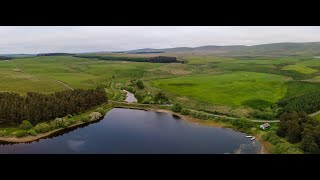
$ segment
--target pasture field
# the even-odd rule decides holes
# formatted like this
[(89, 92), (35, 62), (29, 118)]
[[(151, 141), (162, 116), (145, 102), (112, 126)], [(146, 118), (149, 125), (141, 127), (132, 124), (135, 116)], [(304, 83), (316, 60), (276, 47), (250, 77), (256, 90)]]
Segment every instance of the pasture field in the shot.
[(316, 114), (318, 115), (314, 116), (314, 118), (320, 121), (320, 114)]
[(235, 72), (233, 73), (229, 73), (217, 75), (209, 75), (188, 76), (169, 79), (165, 79), (154, 81), (154, 86), (176, 93), (176, 94), (190, 97), (211, 103), (224, 105), (239, 106), (243, 105), (256, 107), (258, 105), (267, 106), (275, 102), (285, 96), (287, 90), (285, 82), (286, 82), (286, 77), (272, 74), (248, 72)]
[(290, 65), (283, 67), (283, 70), (293, 70), (303, 74), (312, 74), (318, 72), (319, 72), (320, 62), (320, 60), (318, 59), (312, 59), (314, 60), (309, 60), (297, 62), (296, 64), (292, 65)]
[[(49, 93), (69, 89), (60, 82), (62, 82), (73, 88), (81, 88), (86, 89), (95, 88), (102, 83), (106, 85), (106, 89), (109, 99), (121, 100), (122, 98), (119, 87), (129, 81), (135, 79), (140, 79), (144, 81), (147, 90), (154, 93), (161, 91), (165, 93), (176, 102), (182, 103), (191, 108), (219, 111), (233, 111), (235, 108), (247, 111), (246, 108), (265, 108), (276, 102), (281, 98), (298, 95), (310, 92), (320, 87), (320, 61), (308, 58), (282, 57), (219, 57), (204, 55), (178, 54), (179, 58), (187, 60), (186, 64), (170, 63), (172, 64), (117, 61), (111, 61), (63, 56), (32, 57), (7, 61), (0, 61), (0, 91), (14, 91), (22, 94), (31, 91)], [(144, 54), (142, 55), (131, 55), (134, 56), (149, 56)], [(310, 73), (312, 68), (312, 74), (306, 74), (305, 72)]]
[(27, 92), (36, 92), (49, 93), (59, 91), (67, 90), (68, 88), (54, 80), (46, 78), (47, 77), (41, 77), (35, 76), (31, 74), (25, 73), (15, 68), (15, 67), (11, 62), (5, 61), (0, 61), (0, 92), (16, 92), (24, 94)]

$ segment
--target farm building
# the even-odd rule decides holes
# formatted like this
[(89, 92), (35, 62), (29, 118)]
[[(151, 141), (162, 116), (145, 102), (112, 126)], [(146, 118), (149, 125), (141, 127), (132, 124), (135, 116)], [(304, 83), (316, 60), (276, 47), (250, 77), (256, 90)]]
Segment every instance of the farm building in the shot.
[(270, 127), (270, 124), (269, 123), (265, 123), (265, 124), (260, 125), (260, 129), (261, 128), (264, 130)]

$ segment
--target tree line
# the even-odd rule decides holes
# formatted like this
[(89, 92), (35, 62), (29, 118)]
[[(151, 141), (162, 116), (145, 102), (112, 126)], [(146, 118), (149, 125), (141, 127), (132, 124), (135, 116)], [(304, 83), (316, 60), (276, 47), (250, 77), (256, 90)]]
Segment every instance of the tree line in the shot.
[(281, 108), (282, 112), (303, 111), (307, 113), (312, 113), (317, 111), (320, 110), (320, 91), (316, 91), (305, 94), (298, 96), (287, 98), (283, 99), (276, 103)]
[(0, 60), (11, 60), (13, 58), (5, 56), (0, 56)]
[(64, 53), (44, 53), (40, 54), (37, 54), (37, 56), (73, 56), (76, 54)]
[(58, 117), (63, 117), (69, 114), (75, 114), (80, 113), (84, 111), (107, 102), (106, 91), (98, 89), (93, 90), (89, 90), (75, 89), (77, 90), (72, 90), (57, 92), (50, 94), (44, 94), (33, 92), (29, 92), (24, 96), (19, 95), (21, 94), (10, 92), (6, 92), (0, 93), (0, 126), (19, 125), (24, 120), (29, 120), (32, 124), (36, 124), (40, 122), (45, 121), (51, 120)]
[(133, 57), (115, 56), (99, 56), (81, 55), (76, 55), (73, 57), (86, 58), (90, 58), (102, 60), (119, 61), (124, 61), (139, 62), (143, 62), (160, 63), (178, 63), (181, 62), (177, 60), (176, 57), (163, 56), (151, 57)]

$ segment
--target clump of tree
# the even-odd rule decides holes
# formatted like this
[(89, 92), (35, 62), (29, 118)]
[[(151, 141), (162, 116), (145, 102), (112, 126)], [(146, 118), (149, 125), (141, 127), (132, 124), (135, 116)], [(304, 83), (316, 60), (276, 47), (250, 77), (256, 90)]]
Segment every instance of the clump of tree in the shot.
[(136, 86), (136, 87), (140, 89), (144, 89), (144, 85), (142, 80), (138, 79), (139, 80), (131, 80), (131, 83)]
[(25, 120), (23, 121), (22, 122), (19, 126), (19, 128), (26, 130), (31, 129), (33, 127), (31, 123), (29, 121)]
[(276, 154), (303, 154), (304, 152), (296, 146), (288, 143), (279, 143), (275, 145), (274, 152)]
[(149, 54), (162, 53), (166, 53), (163, 51), (149, 51), (147, 52), (134, 52), (134, 54)]
[(13, 57), (1, 56), (0, 55), (0, 60), (11, 60), (12, 58)]
[(51, 127), (50, 129), (50, 125), (45, 122), (41, 123), (40, 123), (35, 126), (34, 129), (37, 133), (45, 133), (49, 131), (50, 131)]
[(29, 92), (24, 96), (19, 95), (18, 93), (6, 92), (0, 93), (0, 125), (18, 125), (22, 123), (22, 120), (28, 119), (32, 124), (36, 124), (42, 121), (47, 121), (59, 117), (63, 117), (69, 114), (76, 114), (84, 111), (107, 102), (106, 92), (98, 89), (94, 90), (85, 90), (77, 89), (75, 90), (71, 90), (59, 92), (56, 92), (52, 94), (44, 94), (33, 92)]
[(177, 112), (181, 112), (182, 108), (182, 105), (178, 103), (177, 103), (173, 105), (171, 109), (173, 110), (171, 111)]
[(270, 120), (275, 118), (275, 116), (274, 112), (270, 111), (262, 110), (254, 110), (251, 114), (252, 117), (254, 118), (258, 118), (263, 119)]
[(239, 118), (241, 119), (235, 119), (231, 121), (231, 124), (236, 127), (240, 129), (246, 130), (247, 129), (253, 128), (255, 125), (255, 123), (246, 119)]
[(281, 142), (282, 142), (280, 138), (276, 133), (275, 131), (270, 131), (268, 132), (262, 136), (262, 139), (269, 142), (274, 145), (276, 145)]
[(151, 57), (149, 60), (149, 62), (156, 63), (173, 63), (178, 62), (176, 58), (176, 57), (160, 56), (156, 56), (158, 57)]
[(318, 111), (320, 108), (320, 90), (312, 92), (305, 94), (299, 96), (291, 97), (280, 100), (277, 104), (280, 108), (281, 108), (282, 112), (303, 111), (307, 113), (310, 113)]
[(301, 144), (300, 149), (307, 153), (320, 153), (320, 123), (316, 120), (309, 116), (304, 112), (294, 112), (290, 113), (286, 112), (280, 116), (280, 120), (277, 131), (277, 135), (281, 137), (285, 137), (288, 141), (292, 143), (296, 143), (301, 142)]
[(42, 54), (37, 54), (37, 56), (75, 56), (75, 54), (65, 53), (40, 53)]
[(169, 99), (165, 94), (166, 93), (159, 92), (155, 95), (154, 99), (157, 104), (170, 104), (171, 101)]

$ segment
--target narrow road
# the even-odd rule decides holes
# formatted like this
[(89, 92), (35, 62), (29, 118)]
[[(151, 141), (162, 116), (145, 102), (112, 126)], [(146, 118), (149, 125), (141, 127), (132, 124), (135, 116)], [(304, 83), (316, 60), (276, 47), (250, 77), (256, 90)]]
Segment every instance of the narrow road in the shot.
[(320, 110), (315, 112), (311, 114), (308, 115), (312, 117), (317, 115), (320, 114)]
[(253, 122), (258, 122), (269, 123), (276, 122), (280, 122), (280, 120), (250, 120)]
[(54, 80), (58, 82), (68, 88), (72, 90), (73, 90), (75, 89), (70, 86), (59, 80), (54, 79), (46, 77), (46, 78)]

